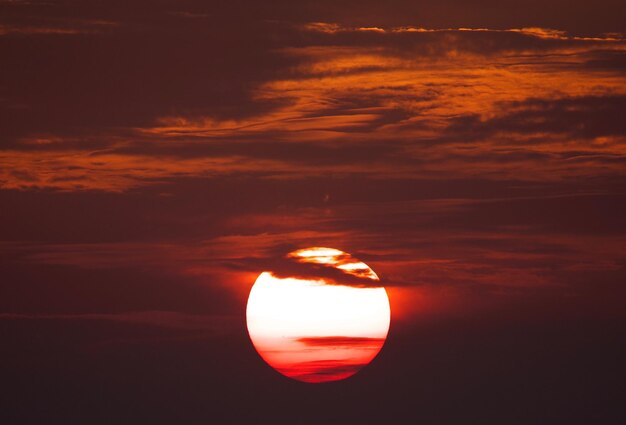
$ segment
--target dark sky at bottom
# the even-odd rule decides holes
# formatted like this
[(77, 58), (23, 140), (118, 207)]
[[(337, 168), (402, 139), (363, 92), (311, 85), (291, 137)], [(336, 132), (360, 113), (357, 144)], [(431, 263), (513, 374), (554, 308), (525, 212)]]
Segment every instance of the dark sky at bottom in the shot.
[[(312, 424), (373, 423), (428, 424), (452, 423), (523, 424), (591, 423), (620, 424), (624, 421), (623, 330), (612, 321), (568, 322), (556, 319), (538, 324), (492, 317), (457, 320), (432, 320), (399, 330), (393, 327), (386, 345), (373, 363), (348, 380), (320, 385), (304, 384), (283, 377), (262, 362), (243, 331), (227, 335), (195, 335), (93, 321), (2, 321), (4, 369), (2, 407), (5, 423), (64, 423), (68, 424), (153, 423), (281, 423)], [(18, 353), (11, 353), (12, 347), (20, 347)]]

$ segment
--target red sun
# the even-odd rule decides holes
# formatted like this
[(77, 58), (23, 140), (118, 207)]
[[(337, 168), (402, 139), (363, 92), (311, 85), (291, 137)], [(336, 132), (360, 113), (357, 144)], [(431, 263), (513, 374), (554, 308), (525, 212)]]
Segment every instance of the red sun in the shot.
[[(348, 254), (337, 249), (314, 247), (292, 252), (286, 257), (296, 263), (312, 266), (312, 271), (305, 276), (279, 277), (277, 272), (267, 271), (260, 274), (250, 292), (247, 307), (247, 326), (250, 337), (258, 353), (271, 366), (283, 375), (304, 382), (317, 383), (341, 380), (353, 375), (373, 360), (384, 344), (390, 326), (390, 309), (388, 297), (384, 288), (378, 285), (378, 277), (371, 268)], [(340, 278), (329, 278), (328, 270), (336, 273)], [(342, 283), (342, 274), (349, 283)], [(360, 279), (363, 284), (355, 284)]]

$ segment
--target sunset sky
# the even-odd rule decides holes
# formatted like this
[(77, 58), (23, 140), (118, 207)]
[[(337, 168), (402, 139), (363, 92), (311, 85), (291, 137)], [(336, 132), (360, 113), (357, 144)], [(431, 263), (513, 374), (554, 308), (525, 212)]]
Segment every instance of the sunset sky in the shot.
[[(0, 0), (0, 381), (0, 422), (4, 424), (346, 424), (350, 423), (431, 424), (624, 424), (626, 384), (626, 27), (623, 0), (334, 1), (166, 0)], [(332, 247), (352, 254), (375, 270), (390, 299), (391, 323), (388, 339), (378, 357), (352, 379), (314, 386), (293, 381), (273, 371), (255, 351), (246, 328), (246, 301), (258, 274), (273, 269), (281, 278), (302, 277), (283, 260), (290, 251), (313, 246)]]

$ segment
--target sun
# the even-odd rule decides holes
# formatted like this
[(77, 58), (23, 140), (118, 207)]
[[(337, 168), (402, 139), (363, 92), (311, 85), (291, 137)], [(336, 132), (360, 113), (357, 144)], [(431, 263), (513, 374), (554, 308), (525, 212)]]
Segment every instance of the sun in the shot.
[(353, 375), (375, 358), (385, 342), (390, 327), (390, 309), (388, 297), (377, 276), (371, 268), (345, 252), (331, 248), (313, 247), (292, 252), (274, 270), (261, 273), (250, 291), (247, 306), (247, 324), (249, 335), (256, 350), (267, 363), (283, 375), (304, 382), (317, 383), (341, 380)]

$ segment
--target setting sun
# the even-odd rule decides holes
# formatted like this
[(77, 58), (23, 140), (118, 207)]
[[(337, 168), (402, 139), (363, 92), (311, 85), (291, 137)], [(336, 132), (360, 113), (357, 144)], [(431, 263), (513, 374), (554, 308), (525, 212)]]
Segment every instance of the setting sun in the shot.
[(247, 323), (250, 337), (256, 349), (265, 361), (283, 375), (305, 382), (324, 382), (344, 379), (354, 374), (373, 359), (381, 349), (388, 333), (390, 322), (390, 311), (389, 302), (385, 289), (377, 285), (378, 277), (368, 266), (341, 251), (327, 248), (311, 248), (290, 253), (288, 257), (299, 263), (312, 263), (341, 270), (345, 274), (361, 277), (364, 281), (362, 287), (331, 281), (326, 277), (316, 277), (312, 272), (310, 278), (278, 277), (268, 271), (261, 273), (250, 292), (247, 308)]

